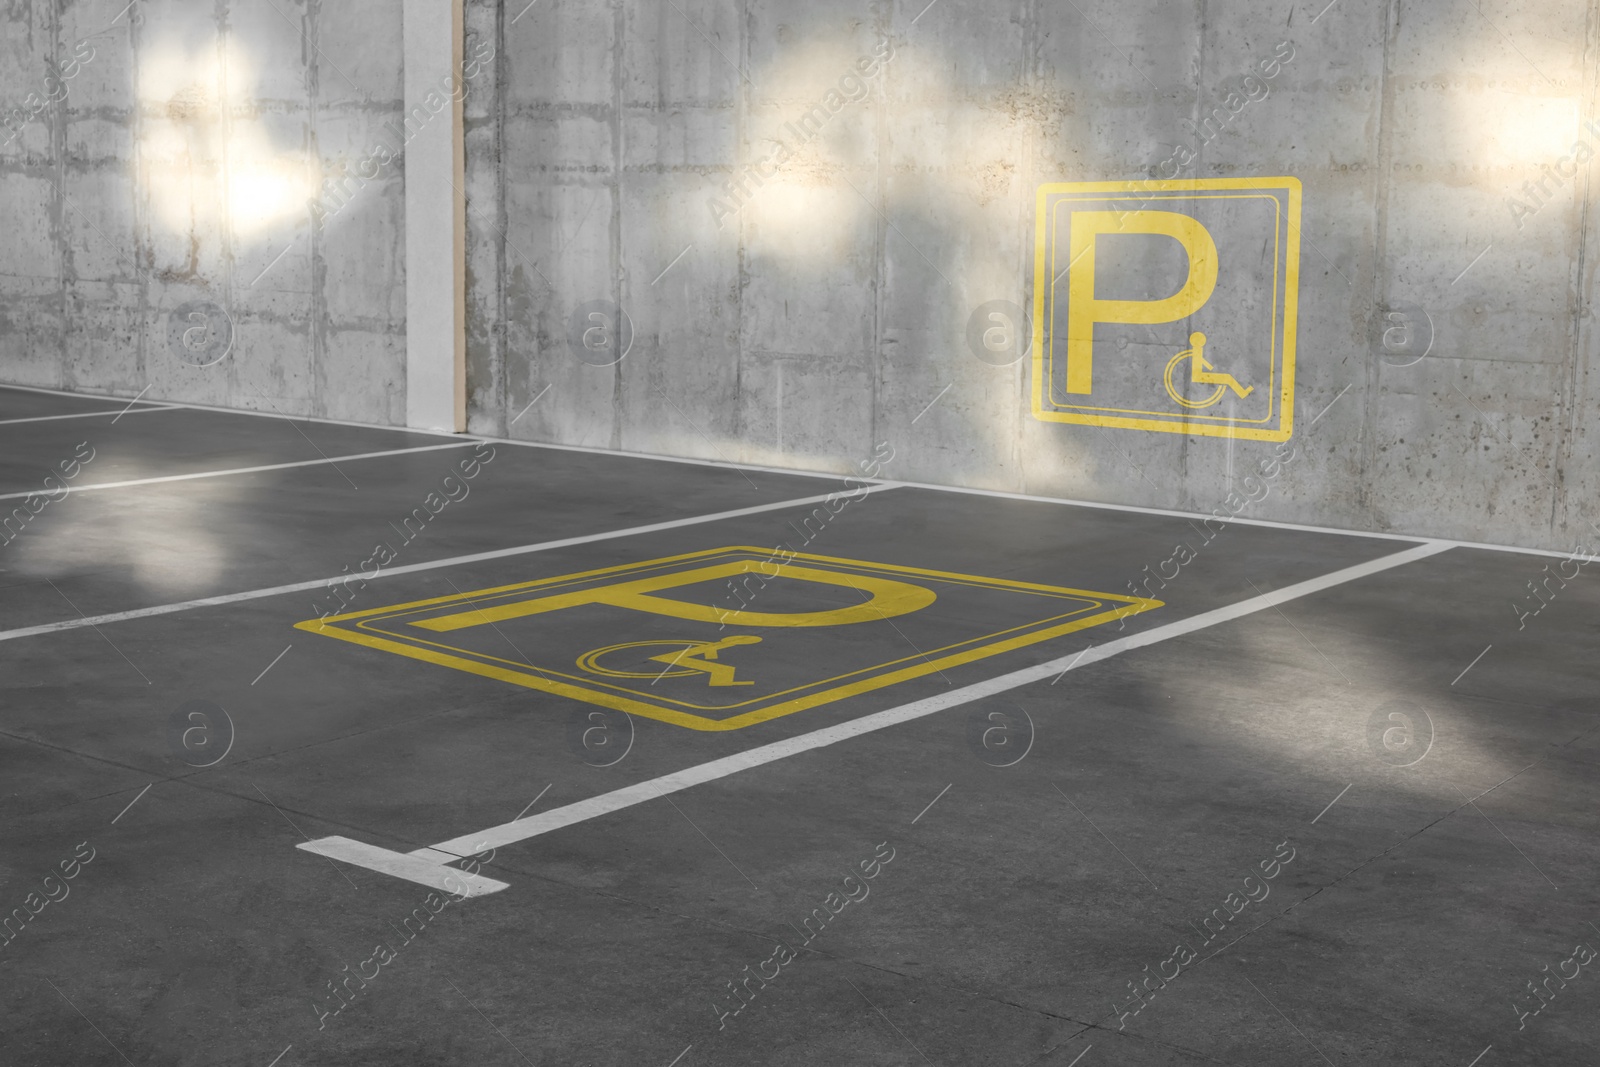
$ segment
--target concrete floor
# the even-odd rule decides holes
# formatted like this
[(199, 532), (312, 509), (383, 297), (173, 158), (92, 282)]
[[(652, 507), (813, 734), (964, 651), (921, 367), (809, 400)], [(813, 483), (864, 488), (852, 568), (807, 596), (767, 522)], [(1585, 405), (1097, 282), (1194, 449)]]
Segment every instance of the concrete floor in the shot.
[[(1599, 947), (1596, 584), (1585, 568), (1521, 625), (1513, 606), (1559, 557), (1233, 522), (1203, 543), (1196, 522), (1175, 516), (895, 486), (821, 506), (840, 479), (496, 443), (462, 499), (447, 503), (347, 607), (353, 613), (730, 547), (789, 544), (856, 578), (891, 573), (939, 593), (922, 611), (829, 627), (727, 627), (590, 604), (462, 630), (457, 654), (525, 679), (520, 683), (296, 628), (331, 604), (324, 581), (359, 567), (474, 451), (475, 441), (229, 413), (0, 390), (0, 491), (18, 508), (87, 443), (94, 456), (0, 548), (0, 652), (5, 664), (0, 756), (0, 913), (13, 916), (0, 956), (0, 1064), (593, 1064), (598, 1065), (1409, 1063), (1451, 1067), (1594, 1063), (1600, 988), (1587, 946)], [(886, 662), (915, 675), (735, 729), (693, 728), (656, 713), (737, 690), (703, 668), (645, 668), (660, 648), (713, 663), (695, 644), (709, 632), (763, 636), (718, 652), (754, 708), (835, 675), (882, 680)], [(451, 900), (415, 881), (295, 846), (337, 837), (401, 855), (516, 822), (479, 874), (507, 888)], [(1129, 581), (1162, 568), (1180, 541), (1200, 548), (1145, 612), (933, 669), (943, 647), (978, 648), (1083, 603), (982, 579), (1129, 596)], [(654, 709), (627, 716), (529, 682), (577, 670), (573, 650), (630, 643), (591, 684)], [(751, 612), (848, 610), (863, 593), (786, 579), (752, 599)], [(684, 601), (736, 607), (714, 582), (681, 590)]]

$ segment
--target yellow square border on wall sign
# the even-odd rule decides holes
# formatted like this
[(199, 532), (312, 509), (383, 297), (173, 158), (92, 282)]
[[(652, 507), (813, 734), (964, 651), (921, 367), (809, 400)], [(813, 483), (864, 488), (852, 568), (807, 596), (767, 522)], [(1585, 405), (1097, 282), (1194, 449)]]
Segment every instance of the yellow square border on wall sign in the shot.
[[(1293, 430), (1302, 186), (1297, 177), (1269, 177), (1046, 183), (1037, 192), (1032, 357), (1033, 370), (1032, 413), (1040, 421), (1275, 442), (1288, 441)], [(1143, 205), (1168, 200), (1199, 197), (1239, 198), (1242, 194), (1266, 195), (1276, 203), (1283, 200), (1275, 260), (1270, 398), (1277, 415), (1265, 425), (1223, 416), (1205, 416), (1179, 411), (1120, 409), (1076, 405), (1081, 411), (1052, 406), (1055, 359), (1053, 331), (1049, 328), (1057, 283), (1066, 284), (1069, 266), (1055, 240), (1054, 207), (1067, 199), (1111, 199), (1105, 194), (1129, 194)]]

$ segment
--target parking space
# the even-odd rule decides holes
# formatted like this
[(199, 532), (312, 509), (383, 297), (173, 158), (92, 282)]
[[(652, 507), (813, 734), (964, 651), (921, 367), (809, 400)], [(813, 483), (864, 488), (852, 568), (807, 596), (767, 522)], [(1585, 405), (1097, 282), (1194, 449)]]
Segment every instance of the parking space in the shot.
[[(77, 492), (55, 494), (0, 546), (0, 650), (5, 669), (3, 910), (14, 914), (0, 958), (8, 1010), (33, 1024), (0, 1036), (4, 1063), (42, 1063), (69, 1047), (86, 1063), (988, 1064), (1399, 1062), (1465, 1066), (1490, 1045), (1512, 1063), (1582, 1062), (1599, 993), (1571, 980), (1539, 1003), (1527, 988), (1600, 937), (1591, 845), (1596, 828), (1595, 589), (1581, 573), (1535, 604), (1525, 596), (1561, 557), (1397, 538), (175, 408), (138, 416), (0, 425), (6, 490), (21, 492), (80, 440), (97, 442)], [(78, 414), (58, 396), (0, 390), (6, 416)]]

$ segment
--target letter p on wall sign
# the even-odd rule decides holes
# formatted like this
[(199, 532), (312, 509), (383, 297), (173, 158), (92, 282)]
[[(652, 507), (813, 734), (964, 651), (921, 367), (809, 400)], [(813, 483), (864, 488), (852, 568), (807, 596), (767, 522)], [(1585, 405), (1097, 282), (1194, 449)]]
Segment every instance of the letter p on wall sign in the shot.
[(1036, 227), (1033, 413), (1040, 420), (1265, 441), (1285, 441), (1292, 433), (1298, 281), (1301, 184), (1293, 177), (1047, 184), (1039, 188)]
[(1162, 605), (1156, 600), (903, 566), (735, 546), (509, 585), (297, 623), (301, 630), (702, 731), (732, 730), (1003, 654)]

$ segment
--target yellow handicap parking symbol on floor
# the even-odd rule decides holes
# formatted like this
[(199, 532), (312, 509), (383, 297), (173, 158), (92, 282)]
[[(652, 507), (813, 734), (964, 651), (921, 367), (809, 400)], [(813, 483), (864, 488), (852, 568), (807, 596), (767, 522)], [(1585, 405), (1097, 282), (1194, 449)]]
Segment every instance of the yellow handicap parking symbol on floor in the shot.
[[(717, 642), (705, 643), (695, 639), (633, 642), (606, 646), (588, 653), (577, 661), (579, 668), (594, 674), (615, 677), (649, 677), (654, 678), (685, 677), (702, 671), (706, 676), (706, 683), (712, 686), (753, 685), (751, 681), (735, 681), (736, 667), (724, 662), (717, 662), (719, 650), (735, 645), (760, 643), (761, 637), (752, 635), (737, 635)], [(677, 652), (653, 655), (649, 659), (668, 664), (663, 670), (648, 672), (618, 670), (599, 665), (598, 660), (603, 654), (653, 646), (681, 646)]]
[(732, 730), (937, 673), (1160, 606), (1156, 600), (906, 566), (733, 546), (301, 622), (298, 629), (699, 730)]

